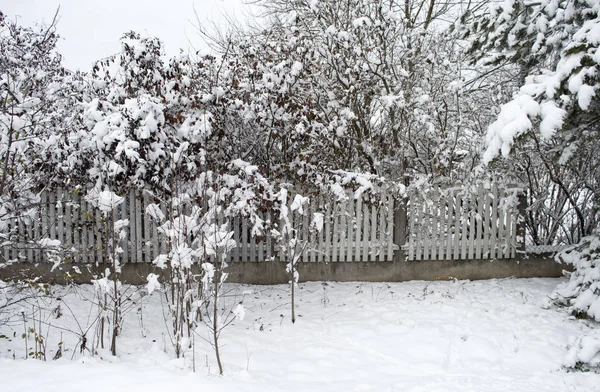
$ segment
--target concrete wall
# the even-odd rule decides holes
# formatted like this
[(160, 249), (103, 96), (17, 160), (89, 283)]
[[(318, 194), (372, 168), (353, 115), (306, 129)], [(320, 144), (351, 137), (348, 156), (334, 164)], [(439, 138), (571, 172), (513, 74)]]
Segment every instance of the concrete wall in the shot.
[[(331, 263), (302, 263), (297, 266), (301, 281), (350, 281), (395, 282), (414, 280), (445, 280), (453, 278), (474, 280), (511, 277), (520, 278), (543, 277), (560, 277), (569, 266), (557, 263), (548, 255), (536, 255), (535, 257), (505, 260), (428, 261), (359, 262), (345, 263), (341, 262)], [(90, 265), (76, 264), (82, 274), (73, 274), (73, 264), (66, 264), (52, 271), (51, 264), (16, 263), (0, 268), (0, 279), (5, 281), (40, 277), (40, 281), (44, 282), (64, 284), (66, 280), (66, 273), (70, 272), (75, 283), (87, 283), (107, 267), (106, 265)], [(279, 284), (289, 282), (289, 277), (285, 272), (285, 263), (276, 262), (244, 263), (231, 263), (227, 270), (229, 282), (255, 284)], [(148, 264), (127, 264), (122, 266), (121, 280), (125, 283), (136, 284), (146, 284), (146, 276), (151, 272), (162, 275), (166, 272)]]

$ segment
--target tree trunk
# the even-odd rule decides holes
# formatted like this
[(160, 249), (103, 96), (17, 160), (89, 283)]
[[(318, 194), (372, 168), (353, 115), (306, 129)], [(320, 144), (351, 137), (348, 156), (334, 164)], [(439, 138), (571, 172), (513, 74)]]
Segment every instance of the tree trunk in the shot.
[(213, 331), (214, 346), (216, 358), (219, 369), (219, 374), (223, 376), (223, 369), (220, 356), (218, 340), (219, 329), (218, 320), (218, 297), (220, 281), (222, 272), (220, 263), (216, 259), (215, 262), (214, 289), (213, 314), (213, 323), (212, 327)]

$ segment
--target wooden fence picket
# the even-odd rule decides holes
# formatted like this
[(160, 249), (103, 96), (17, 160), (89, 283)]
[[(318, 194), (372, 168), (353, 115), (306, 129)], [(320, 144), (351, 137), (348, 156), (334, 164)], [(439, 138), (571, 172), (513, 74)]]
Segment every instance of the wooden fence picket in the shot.
[(144, 263), (150, 263), (153, 259), (153, 248), (151, 240), (151, 231), (152, 229), (148, 215), (145, 213), (147, 208), (150, 203), (150, 199), (148, 193), (142, 193), (140, 201), (141, 203), (141, 215), (143, 231), (143, 245)]
[(455, 260), (459, 258), (460, 239), (461, 233), (460, 234), (461, 222), (461, 218), (462, 210), (460, 192), (451, 192), (453, 205), (454, 217), (453, 215), (454, 226), (453, 230), (452, 253), (452, 260)]
[[(266, 241), (266, 259), (264, 260), (270, 261), (272, 256), (274, 256), (273, 252), (273, 248), (274, 244), (272, 242), (272, 237), (269, 232), (265, 232), (264, 234), (266, 238), (265, 243)], [(268, 222), (272, 222), (273, 218), (268, 210), (266, 213), (266, 219)]]
[(511, 223), (511, 212), (509, 206), (504, 206), (503, 211), (503, 234), (501, 237), (505, 239), (505, 241), (503, 244), (503, 248), (501, 254), (503, 258), (509, 258), (511, 250), (510, 251), (511, 245), (509, 239), (510, 239)]
[[(264, 261), (264, 260), (265, 248), (264, 250), (265, 243), (263, 239), (264, 238), (262, 235), (261, 237), (257, 243), (257, 250), (256, 261)], [(258, 218), (264, 221), (265, 219), (264, 215), (262, 211), (258, 211)]]
[(241, 234), (241, 240), (242, 238), (241, 247), (241, 261), (243, 262), (247, 262), (249, 258), (248, 251), (248, 223), (246, 219), (242, 219)]
[(247, 228), (249, 237), (249, 249), (249, 259), (248, 261), (252, 262), (256, 262), (257, 260), (257, 247), (256, 238), (253, 234), (252, 236), (251, 233), (253, 227), (252, 222), (247, 221), (249, 224)]
[(353, 249), (355, 241), (354, 234), (355, 216), (356, 213), (354, 199), (352, 192), (347, 192), (347, 198), (348, 196), (346, 215), (347, 219), (346, 234), (346, 244), (347, 248), (346, 253), (346, 262), (353, 262)]
[(460, 232), (461, 234), (460, 238), (461, 250), (461, 254), (460, 259), (467, 259), (468, 234), (468, 219), (469, 203), (469, 199), (468, 195), (463, 195), (461, 198), (461, 214), (460, 218), (461, 224), (461, 228)]
[(370, 239), (369, 235), (370, 229), (370, 217), (369, 204), (364, 202), (362, 209), (362, 222), (363, 220), (362, 227), (362, 256), (358, 259), (365, 262), (369, 261), (369, 247)]
[(144, 212), (143, 210), (142, 199), (140, 194), (136, 192), (134, 195), (135, 205), (135, 215), (136, 225), (135, 223), (136, 231), (136, 262), (139, 263), (143, 262), (143, 254), (144, 256), (143, 247), (143, 229), (142, 222)]
[(387, 229), (385, 235), (382, 239), (387, 245), (387, 252), (385, 261), (393, 261), (393, 256), (394, 246), (393, 242), (394, 236), (394, 214), (395, 210), (394, 199), (392, 194), (388, 194), (387, 201), (385, 205), (387, 210)]
[(425, 200), (421, 209), (422, 217), (420, 228), (421, 233), (422, 249), (422, 260), (429, 260), (429, 251), (431, 247), (431, 234), (430, 230), (432, 226), (431, 221), (431, 214), (430, 205), (427, 200)]
[(475, 238), (476, 234), (475, 229), (475, 219), (476, 217), (475, 210), (477, 206), (476, 199), (475, 201), (474, 197), (472, 193), (469, 198), (469, 203), (468, 216), (469, 220), (468, 241), (468, 252), (467, 256), (469, 260), (474, 259), (475, 251)]
[(437, 228), (438, 232), (438, 248), (437, 259), (441, 260), (445, 260), (445, 247), (447, 239), (447, 232), (444, 231), (447, 225), (447, 210), (446, 206), (447, 202), (442, 197), (442, 190), (438, 187), (436, 193), (439, 199), (438, 216), (438, 224)]
[(71, 207), (70, 212), (70, 219), (67, 225), (67, 230), (72, 232), (72, 242), (71, 244), (74, 250), (72, 253), (73, 261), (76, 263), (81, 261), (81, 255), (80, 257), (81, 250), (80, 231), (79, 220), (78, 220), (80, 208), (77, 198), (77, 193), (72, 193), (69, 198)]
[(309, 262), (309, 254), (310, 250), (308, 245), (309, 243), (309, 205), (305, 205), (303, 208), (303, 213), (300, 218), (302, 231), (301, 239), (304, 245), (305, 242), (307, 246), (303, 246), (303, 251), (301, 257), (302, 262)]
[(508, 258), (516, 258), (516, 250), (518, 246), (517, 235), (518, 237), (517, 226), (517, 222), (519, 218), (518, 213), (518, 205), (512, 206), (511, 221), (511, 234), (509, 237), (511, 241), (510, 246), (510, 252), (505, 256)]
[(455, 213), (453, 194), (449, 191), (445, 193), (445, 198), (447, 206), (446, 232), (446, 243), (445, 260), (453, 260), (453, 220)]
[(492, 208), (491, 219), (491, 225), (490, 229), (491, 233), (490, 240), (490, 258), (493, 259), (497, 257), (497, 243), (496, 239), (498, 234), (498, 194), (497, 187), (493, 184), (491, 191)]
[(439, 209), (437, 204), (431, 203), (428, 206), (430, 213), (430, 223), (428, 233), (429, 231), (430, 244), (428, 254), (428, 260), (435, 260), (437, 256), (436, 250), (438, 246), (439, 242), (438, 217), (439, 213)]
[(484, 198), (483, 187), (479, 184), (477, 187), (477, 208), (476, 231), (477, 237), (476, 235), (475, 255), (475, 259), (482, 259), (483, 231), (483, 217), (484, 215), (483, 210), (483, 206), (485, 202)]

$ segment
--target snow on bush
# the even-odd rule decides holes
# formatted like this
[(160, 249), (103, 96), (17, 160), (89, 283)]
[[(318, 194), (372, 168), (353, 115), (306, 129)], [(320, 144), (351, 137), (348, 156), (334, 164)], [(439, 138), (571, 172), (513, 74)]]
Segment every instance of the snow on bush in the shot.
[[(566, 306), (576, 317), (590, 319), (596, 322), (600, 322), (600, 235), (593, 235), (584, 238), (581, 242), (557, 254), (557, 261), (573, 265), (573, 272), (569, 274), (569, 280), (559, 285), (551, 295), (554, 302), (560, 306)], [(564, 367), (585, 370), (591, 368), (600, 368), (600, 334), (595, 334), (571, 338), (567, 355), (564, 361)]]
[(560, 284), (552, 295), (552, 299), (558, 304), (563, 306), (567, 306), (572, 313), (579, 317), (588, 318), (600, 323), (600, 235), (593, 235), (584, 238), (580, 243), (558, 253), (556, 257), (557, 261), (573, 265), (574, 271), (570, 274), (570, 278), (568, 282)]
[(158, 280), (159, 276), (157, 274), (151, 273), (147, 276), (147, 282), (146, 288), (148, 292), (150, 295), (153, 291), (158, 290), (162, 287)]
[(124, 200), (124, 198), (119, 196), (113, 192), (109, 190), (104, 190), (100, 191), (96, 188), (91, 189), (85, 197), (85, 200), (92, 204), (95, 208), (96, 207), (106, 216), (114, 211)]
[(564, 360), (563, 365), (568, 368), (587, 370), (591, 368), (600, 368), (600, 334), (593, 336), (585, 335), (577, 338), (573, 337), (569, 340), (569, 347), (568, 352)]

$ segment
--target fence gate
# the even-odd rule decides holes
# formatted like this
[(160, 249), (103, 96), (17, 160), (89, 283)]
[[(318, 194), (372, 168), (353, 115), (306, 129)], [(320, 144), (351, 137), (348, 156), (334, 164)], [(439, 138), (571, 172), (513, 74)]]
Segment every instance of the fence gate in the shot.
[(407, 206), (408, 230), (405, 250), (408, 260), (454, 260), (514, 258), (522, 236), (518, 234), (519, 228), (519, 189), (500, 189), (495, 185), (488, 186), (480, 185), (467, 188), (436, 189), (411, 196)]

